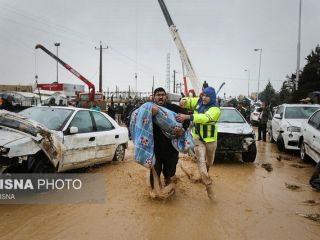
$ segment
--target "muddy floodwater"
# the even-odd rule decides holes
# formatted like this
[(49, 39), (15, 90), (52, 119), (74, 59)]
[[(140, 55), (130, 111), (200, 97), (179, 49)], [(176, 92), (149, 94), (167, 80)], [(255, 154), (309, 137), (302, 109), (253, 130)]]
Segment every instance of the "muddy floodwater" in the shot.
[[(307, 182), (314, 168), (313, 164), (306, 164), (300, 161), (297, 153), (279, 153), (275, 145), (270, 143), (257, 142), (258, 154), (255, 163), (241, 163), (236, 155), (229, 159), (216, 161), (210, 170), (210, 174), (214, 180), (215, 201), (209, 201), (204, 186), (198, 182), (197, 168), (194, 162), (182, 154), (177, 168), (176, 191), (175, 195), (166, 200), (154, 200), (150, 198), (147, 178), (148, 170), (133, 161), (133, 146), (130, 144), (124, 161), (116, 164), (106, 164), (85, 172), (104, 173), (106, 181), (106, 200), (103, 204), (45, 205), (0, 205), (1, 222), (0, 227), (0, 239), (151, 239), (298, 239), (320, 239), (320, 223), (315, 220), (304, 218), (309, 214), (320, 214), (320, 192), (313, 191)], [(187, 175), (182, 169), (187, 171)]]

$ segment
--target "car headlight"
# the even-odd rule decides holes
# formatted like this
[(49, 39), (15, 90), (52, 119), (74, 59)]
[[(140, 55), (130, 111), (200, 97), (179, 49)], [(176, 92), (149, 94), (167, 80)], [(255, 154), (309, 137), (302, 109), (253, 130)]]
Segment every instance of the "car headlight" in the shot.
[(293, 126), (291, 126), (287, 128), (287, 131), (290, 132), (301, 132), (301, 128), (299, 127)]
[(5, 154), (9, 152), (9, 148), (7, 148), (0, 146), (0, 153)]

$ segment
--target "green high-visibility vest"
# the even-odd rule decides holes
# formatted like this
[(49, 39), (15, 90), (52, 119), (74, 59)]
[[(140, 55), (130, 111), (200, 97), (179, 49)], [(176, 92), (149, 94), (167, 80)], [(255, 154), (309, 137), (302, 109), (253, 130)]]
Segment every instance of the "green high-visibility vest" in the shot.
[(185, 108), (191, 110), (193, 110), (193, 118), (192, 122), (193, 122), (192, 134), (195, 139), (200, 139), (206, 142), (212, 142), (217, 141), (217, 137), (218, 129), (216, 123), (220, 117), (221, 113), (220, 108), (218, 107), (213, 106), (206, 110), (206, 112), (202, 113), (198, 113), (197, 110), (198, 106), (196, 106), (199, 99), (199, 97), (190, 98), (186, 97), (182, 100), (186, 101)]

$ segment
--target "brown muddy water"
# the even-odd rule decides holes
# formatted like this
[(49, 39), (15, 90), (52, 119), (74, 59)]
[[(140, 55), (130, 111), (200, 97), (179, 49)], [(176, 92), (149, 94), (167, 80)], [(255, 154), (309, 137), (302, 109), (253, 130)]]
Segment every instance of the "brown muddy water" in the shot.
[[(210, 174), (214, 180), (214, 189), (216, 197), (214, 201), (209, 201), (204, 187), (198, 180), (196, 164), (185, 156), (181, 156), (177, 170), (176, 189), (175, 195), (166, 200), (154, 200), (149, 197), (148, 178), (148, 170), (133, 161), (133, 147), (130, 143), (125, 160), (117, 164), (105, 164), (88, 172), (104, 173), (107, 185), (107, 194), (105, 203), (101, 204), (37, 205), (0, 205), (1, 222), (0, 227), (0, 239), (151, 239), (298, 239), (319, 239), (320, 233), (320, 223), (304, 216), (318, 216), (320, 212), (320, 192), (313, 191), (307, 183), (315, 165), (300, 162), (296, 153), (285, 153), (279, 154), (276, 145), (257, 141), (258, 155), (255, 163), (241, 163), (236, 156), (231, 159), (216, 161), (210, 170)], [(263, 166), (271, 166), (273, 170), (267, 171)], [(292, 189), (287, 186), (299, 186)], [(298, 165), (304, 167), (293, 167)]]

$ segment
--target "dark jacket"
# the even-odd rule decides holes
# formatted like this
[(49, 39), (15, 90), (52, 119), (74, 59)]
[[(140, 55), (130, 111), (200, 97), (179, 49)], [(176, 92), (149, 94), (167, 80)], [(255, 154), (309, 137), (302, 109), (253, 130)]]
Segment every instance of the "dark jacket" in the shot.
[[(178, 155), (178, 151), (173, 147), (171, 143), (171, 139), (167, 138), (163, 133), (160, 128), (160, 127), (155, 124), (153, 125), (154, 143), (154, 149), (155, 155), (169, 156), (174, 155), (172, 154)], [(160, 106), (166, 108), (176, 113), (179, 113), (188, 114), (186, 110), (182, 108), (177, 105), (169, 103), (165, 103), (167, 104)], [(183, 123), (183, 125), (184, 129), (188, 129), (190, 122), (189, 120)]]
[(267, 124), (270, 114), (271, 114), (269, 109), (270, 108), (267, 107), (263, 108), (259, 116), (259, 123), (262, 124)]

